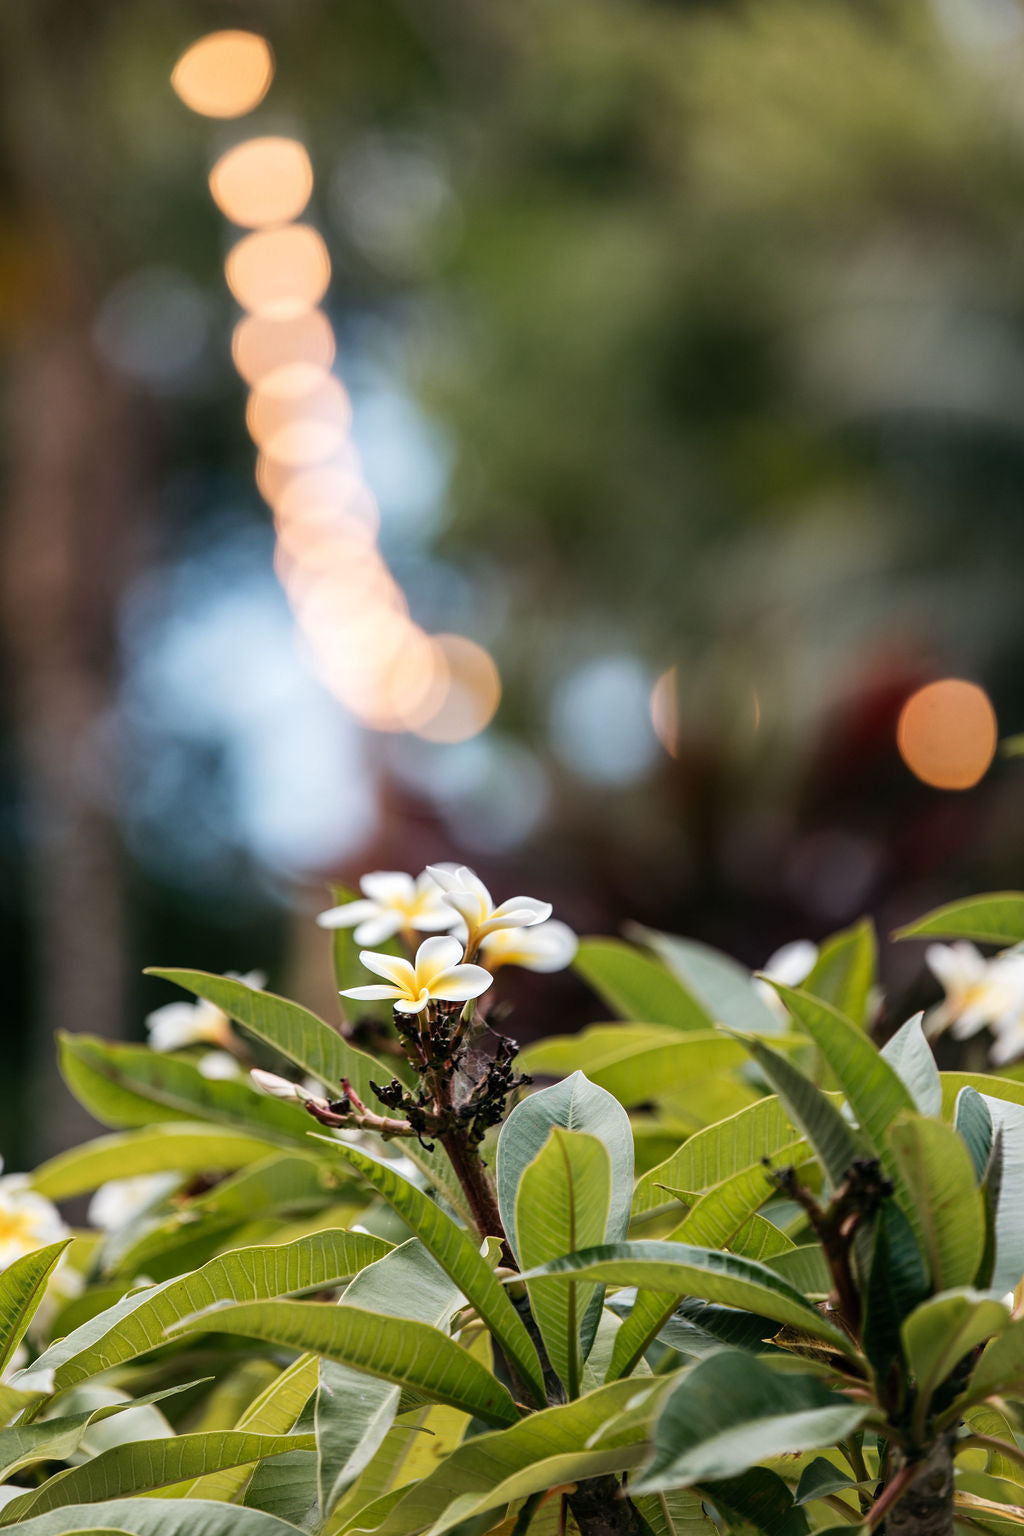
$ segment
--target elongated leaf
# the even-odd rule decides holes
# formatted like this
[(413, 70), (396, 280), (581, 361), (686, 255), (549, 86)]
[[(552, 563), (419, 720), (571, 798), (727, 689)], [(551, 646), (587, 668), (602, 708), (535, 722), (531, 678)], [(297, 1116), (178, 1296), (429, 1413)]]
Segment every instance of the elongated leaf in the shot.
[(678, 1150), (639, 1179), (633, 1197), (633, 1216), (653, 1214), (673, 1204), (669, 1190), (680, 1189), (701, 1192), (759, 1161), (762, 1156), (771, 1154), (794, 1139), (793, 1125), (777, 1097), (766, 1098), (691, 1136)]
[(370, 1079), (381, 1081), (393, 1076), (370, 1056), (347, 1043), (336, 1030), (313, 1013), (288, 1000), (248, 986), (236, 980), (199, 971), (149, 968), (146, 973), (171, 981), (215, 1005), (250, 1032), (269, 1045), (336, 1095), (342, 1078), (348, 1078), (361, 1096), (373, 1103)]
[[(760, 1160), (755, 1166), (740, 1171), (704, 1193), (668, 1239), (707, 1248), (726, 1248), (757, 1209), (776, 1190), (768, 1170)], [(616, 1379), (632, 1371), (673, 1310), (673, 1300), (656, 1291), (638, 1293), (633, 1310), (616, 1336), (608, 1379)], [(775, 1167), (801, 1164), (810, 1156), (810, 1148), (801, 1140), (792, 1141), (772, 1154), (768, 1162)], [(793, 1246), (782, 1238), (782, 1248)]]
[(617, 938), (582, 938), (574, 963), (577, 972), (619, 1016), (655, 1025), (669, 1025), (673, 1029), (709, 1029), (714, 1021), (697, 1000), (659, 961)]
[(91, 1426), (120, 1413), (156, 1403), (194, 1387), (197, 1383), (188, 1383), (157, 1391), (146, 1396), (91, 1408), (77, 1413), (35, 1422), (25, 1422), (13, 1425), (0, 1432), (0, 1481), (6, 1481), (12, 1474), (36, 1461), (61, 1461), (69, 1459), (78, 1448), (84, 1434)]
[(743, 1351), (723, 1350), (701, 1362), (678, 1381), (665, 1400), (654, 1427), (654, 1454), (631, 1485), (640, 1494), (741, 1474), (758, 1461), (832, 1445), (855, 1431), (867, 1416), (869, 1409), (829, 1390), (814, 1376), (778, 1373)]
[(128, 1296), (45, 1350), (31, 1369), (55, 1369), (55, 1386), (59, 1391), (165, 1344), (165, 1329), (200, 1309), (224, 1301), (256, 1300), (331, 1288), (389, 1250), (386, 1242), (363, 1233), (332, 1231), (317, 1233), (289, 1244), (238, 1249), (213, 1259), (197, 1271)]
[[(597, 1433), (608, 1426), (638, 1392), (637, 1382), (623, 1382), (591, 1392), (571, 1403), (532, 1414), (507, 1430), (476, 1436), (464, 1442), (429, 1477), (403, 1491), (377, 1531), (376, 1536), (401, 1536), (405, 1532), (433, 1527), (446, 1514), (455, 1499), (473, 1494), (485, 1497), (506, 1480), (533, 1467), (540, 1468), (540, 1487), (555, 1486), (562, 1481), (560, 1464), (552, 1469), (550, 1463), (586, 1450)], [(639, 1440), (644, 1436), (643, 1420), (634, 1424), (633, 1435)]]
[(688, 990), (682, 987), (662, 963), (639, 950), (618, 940), (605, 938), (586, 938), (581, 940), (574, 964), (575, 969), (594, 990), (622, 1019), (668, 1025), (674, 1028), (707, 1030), (715, 1022)]
[(1015, 1288), (1024, 1273), (1024, 1107), (985, 1093), (983, 1100), (999, 1144), (1000, 1161), (998, 1187), (995, 1191), (995, 1264), (989, 1283), (993, 1289), (1001, 1292)]
[(606, 1059), (586, 1069), (589, 1080), (609, 1092), (627, 1109), (652, 1100), (662, 1100), (704, 1078), (712, 1077), (738, 1067), (744, 1060), (744, 1051), (739, 1042), (714, 1032), (693, 1032), (683, 1035), (673, 1030), (672, 1038), (657, 1040), (638, 1050), (624, 1050), (614, 1059)]
[(36, 1489), (9, 1503), (0, 1512), (0, 1525), (7, 1525), (57, 1508), (99, 1498), (163, 1488), (220, 1468), (238, 1465), (312, 1446), (313, 1436), (265, 1436), (226, 1431), (128, 1443), (108, 1450), (81, 1465), (58, 1473)]
[[(805, 1509), (795, 1506), (792, 1494), (780, 1476), (769, 1468), (755, 1467), (737, 1477), (708, 1481), (702, 1485), (702, 1491), (730, 1529), (752, 1528), (769, 1536), (805, 1536), (810, 1529)], [(834, 1531), (823, 1532), (819, 1536), (835, 1536)]]
[[(324, 1517), (332, 1511), (342, 1495), (376, 1456), (398, 1413), (401, 1387), (329, 1360), (321, 1361), (315, 1418), (318, 1447), (318, 1500)], [(446, 1330), (455, 1311), (462, 1305), (462, 1295), (419, 1239), (411, 1239), (356, 1276), (343, 1295), (343, 1303), (411, 1319)]]
[(843, 1492), (873, 1485), (857, 1483), (834, 1463), (822, 1457), (817, 1457), (804, 1468), (801, 1474), (795, 1496), (795, 1502), (799, 1505), (823, 1498), (834, 1493)]
[(973, 1165), (965, 1145), (953, 1128), (935, 1120), (909, 1115), (895, 1121), (886, 1134), (905, 1183), (910, 1192), (936, 1290), (947, 1290), (970, 1284), (977, 1273), (985, 1242), (985, 1222), (982, 1198), (975, 1184)]
[(862, 1339), (866, 1353), (880, 1379), (885, 1379), (892, 1363), (900, 1358), (901, 1346), (900, 1329), (903, 1319), (924, 1301), (928, 1293), (928, 1273), (926, 1263), (913, 1230), (904, 1214), (893, 1201), (885, 1201), (876, 1219), (874, 1250), (863, 1302)]
[(0, 1276), (0, 1375), (6, 1370), (42, 1299), (49, 1279), (71, 1240), (66, 1239), (25, 1254), (9, 1265)]
[(923, 1014), (918, 1013), (901, 1026), (881, 1050), (881, 1054), (905, 1084), (919, 1113), (928, 1116), (939, 1116), (942, 1106), (942, 1086), (940, 1076), (922, 1027)]
[(797, 989), (774, 983), (775, 989), (799, 1024), (811, 1037), (832, 1069), (857, 1119), (863, 1134), (884, 1161), (888, 1152), (884, 1138), (885, 1131), (899, 1113), (914, 1111), (916, 1107), (911, 1094), (894, 1069), (858, 1027), (829, 1005)]
[[(317, 1387), (319, 1360), (314, 1354), (308, 1352), (278, 1374), (246, 1408), (234, 1426), (235, 1430), (264, 1435), (280, 1435), (293, 1431)], [(238, 1500), (252, 1474), (247, 1466), (207, 1474), (195, 1480), (184, 1496), (192, 1499)]]
[(997, 1098), (1003, 1102), (1024, 1105), (1024, 1082), (983, 1073), (953, 1072), (942, 1072), (940, 1076), (943, 1090), (943, 1114), (948, 1117), (952, 1116), (957, 1097), (964, 1087), (970, 1086), (983, 1095)]
[(607, 1063), (615, 1063), (630, 1054), (680, 1040), (680, 1032), (662, 1024), (614, 1022), (591, 1025), (573, 1034), (550, 1036), (530, 1044), (519, 1055), (519, 1066), (532, 1076), (558, 1079), (571, 1076), (574, 1071), (585, 1070), (590, 1081), (593, 1071)]
[(19, 1536), (68, 1536), (77, 1532), (125, 1531), (135, 1536), (295, 1536), (295, 1527), (261, 1512), (215, 1502), (141, 1497), (71, 1505), (19, 1522)]
[(580, 1071), (565, 1081), (528, 1096), (513, 1109), (499, 1135), (496, 1163), (497, 1189), (501, 1216), (510, 1244), (515, 1242), (515, 1204), (518, 1185), (525, 1168), (539, 1153), (553, 1127), (589, 1133), (603, 1142), (609, 1154), (611, 1170), (611, 1196), (606, 1237), (612, 1242), (624, 1236), (628, 1226), (633, 1180), (633, 1144), (628, 1115), (613, 1096), (590, 1082)]
[[(523, 1172), (516, 1195), (515, 1230), (520, 1262), (529, 1269), (583, 1247), (594, 1246), (603, 1242), (608, 1222), (611, 1194), (611, 1167), (606, 1145), (590, 1134), (553, 1127), (540, 1151)], [(549, 1357), (570, 1398), (578, 1396), (584, 1355), (580, 1327), (596, 1286), (586, 1283), (561, 1287), (528, 1286), (532, 1308)]]
[(784, 1026), (753, 985), (751, 974), (736, 961), (705, 944), (664, 934), (651, 929), (636, 928), (639, 938), (655, 952), (681, 984), (689, 990), (713, 1020), (739, 1032), (773, 1036), (784, 1032)]
[(864, 1154), (864, 1143), (851, 1128), (834, 1102), (820, 1090), (782, 1055), (758, 1040), (747, 1039), (747, 1049), (777, 1093), (789, 1116), (813, 1147), (824, 1172), (834, 1189), (841, 1184), (853, 1163)]
[(935, 1392), (966, 1354), (988, 1339), (1005, 1332), (1010, 1322), (1010, 1311), (1000, 1299), (966, 1288), (930, 1297), (905, 1319), (901, 1330), (905, 1358), (917, 1384), (916, 1424), (923, 1429), (928, 1406)]
[(172, 1330), (175, 1337), (198, 1328), (250, 1337), (300, 1351), (311, 1350), (365, 1373), (414, 1390), (494, 1424), (507, 1424), (516, 1418), (516, 1408), (506, 1389), (457, 1343), (437, 1329), (417, 1321), (390, 1316), (350, 1305), (284, 1301), (262, 1301), (198, 1314)]
[(940, 906), (914, 922), (897, 930), (893, 937), (898, 939), (931, 937), (945, 939), (962, 939), (1006, 945), (1024, 942), (1024, 892), (1003, 892), (974, 897)]
[(701, 1358), (720, 1349), (725, 1345), (759, 1354), (779, 1353), (777, 1347), (768, 1342), (779, 1329), (775, 1320), (737, 1309), (694, 1300), (687, 1300), (682, 1302), (656, 1335), (660, 1341), (681, 1352)]
[(209, 1121), (287, 1146), (306, 1142), (310, 1120), (299, 1104), (276, 1100), (240, 1081), (206, 1079), (191, 1061), (160, 1054), (142, 1046), (115, 1044), (84, 1034), (58, 1034), (60, 1071), (73, 1094), (101, 1122), (117, 1128), (147, 1127), (161, 1121)]
[(980, 1183), (988, 1166), (993, 1140), (993, 1124), (984, 1097), (968, 1085), (957, 1096), (954, 1114), (955, 1128), (967, 1147), (975, 1172), (976, 1180)]
[(869, 999), (875, 976), (877, 957), (877, 946), (873, 924), (866, 918), (854, 926), (827, 939), (822, 945), (814, 966), (802, 984), (802, 990), (834, 1007), (860, 1027), (864, 1027)]
[(1024, 1318), (1014, 1321), (986, 1348), (972, 1374), (967, 1389), (967, 1402), (978, 1402), (987, 1396), (1012, 1391), (1018, 1395), (1024, 1387)]
[(201, 1123), (174, 1122), (155, 1128), (102, 1137), (61, 1154), (40, 1165), (30, 1176), (31, 1187), (51, 1200), (61, 1200), (89, 1191), (108, 1181), (172, 1170), (185, 1173), (234, 1170), (261, 1159), (278, 1150), (278, 1144), (243, 1132), (217, 1128)]
[[(543, 1376), (537, 1352), (518, 1313), (484, 1257), (473, 1242), (442, 1209), (387, 1165), (372, 1159), (347, 1143), (332, 1143), (338, 1154), (367, 1180), (408, 1225), (488, 1325), (540, 1405), (545, 1401)], [(603, 1225), (598, 1241), (605, 1233)]]
[(524, 1275), (528, 1280), (549, 1277), (552, 1284), (577, 1276), (664, 1291), (679, 1297), (690, 1295), (756, 1312), (836, 1345), (846, 1353), (850, 1342), (803, 1297), (765, 1265), (731, 1254), (672, 1242), (642, 1241), (600, 1246), (562, 1258)]
[(637, 1497), (636, 1506), (655, 1536), (711, 1536), (715, 1528), (709, 1516), (705, 1513), (702, 1495), (692, 1490), (668, 1490), (657, 1494)]

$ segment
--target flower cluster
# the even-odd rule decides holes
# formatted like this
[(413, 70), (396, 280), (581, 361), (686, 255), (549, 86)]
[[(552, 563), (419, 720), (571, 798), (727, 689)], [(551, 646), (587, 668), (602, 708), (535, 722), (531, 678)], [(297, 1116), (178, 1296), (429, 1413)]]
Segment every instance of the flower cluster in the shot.
[(933, 1035), (949, 1029), (954, 1038), (961, 1040), (973, 1036), (986, 1026), (994, 1035), (988, 1056), (994, 1066), (1003, 1066), (1024, 1053), (1024, 953), (1008, 951), (986, 959), (972, 943), (957, 942), (949, 945), (933, 944), (926, 951), (926, 963), (944, 988), (945, 998), (929, 1015), (928, 1030)]
[(497, 904), (479, 877), (466, 866), (431, 864), (416, 878), (400, 872), (373, 872), (360, 880), (362, 897), (322, 912), (316, 921), (325, 928), (353, 928), (357, 943), (374, 944), (401, 934), (413, 944), (419, 932), (433, 935), (420, 943), (412, 960), (368, 950), (361, 951), (361, 962), (383, 982), (346, 989), (342, 995), (358, 1000), (390, 1000), (399, 1012), (419, 1013), (431, 1002), (468, 1002), (482, 995), (492, 983), (494, 969), (511, 964), (541, 972), (556, 971), (571, 963), (578, 945), (574, 934), (565, 924), (551, 919), (551, 904), (526, 896), (515, 896)]

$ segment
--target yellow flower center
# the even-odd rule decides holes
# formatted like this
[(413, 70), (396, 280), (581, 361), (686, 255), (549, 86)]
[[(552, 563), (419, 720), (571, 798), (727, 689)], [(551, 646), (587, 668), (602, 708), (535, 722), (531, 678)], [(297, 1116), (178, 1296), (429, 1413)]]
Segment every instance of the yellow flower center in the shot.
[(31, 1212), (0, 1208), (0, 1244), (23, 1243), (29, 1251), (38, 1245), (35, 1237)]

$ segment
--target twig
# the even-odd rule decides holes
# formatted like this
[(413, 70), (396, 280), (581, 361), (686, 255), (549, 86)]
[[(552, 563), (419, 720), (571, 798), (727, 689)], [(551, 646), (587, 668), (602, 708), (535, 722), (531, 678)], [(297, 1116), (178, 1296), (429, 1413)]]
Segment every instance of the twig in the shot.
[(925, 1465), (923, 1461), (905, 1463), (885, 1488), (865, 1515), (863, 1523), (871, 1530), (882, 1520), (890, 1508), (899, 1501)]

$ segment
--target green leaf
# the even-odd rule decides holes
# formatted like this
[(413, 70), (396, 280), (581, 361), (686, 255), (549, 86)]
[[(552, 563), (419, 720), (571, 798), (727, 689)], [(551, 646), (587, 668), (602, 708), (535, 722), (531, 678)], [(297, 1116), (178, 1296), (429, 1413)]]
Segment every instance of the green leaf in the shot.
[[(403, 1536), (407, 1532), (424, 1529), (438, 1532), (454, 1500), (473, 1495), (482, 1500), (498, 1499), (481, 1507), (499, 1508), (508, 1498), (507, 1487), (509, 1480), (524, 1472), (530, 1480), (514, 1496), (575, 1480), (575, 1476), (564, 1477), (567, 1460), (587, 1451), (598, 1434), (610, 1426), (640, 1389), (635, 1381), (605, 1386), (572, 1402), (529, 1415), (509, 1429), (471, 1437), (450, 1454), (431, 1475), (405, 1489), (376, 1532), (376, 1536)], [(638, 1460), (637, 1445), (642, 1443), (646, 1425), (642, 1417), (634, 1420), (626, 1445), (608, 1447), (622, 1470)], [(361, 1527), (371, 1522), (359, 1520)]]
[(206, 1120), (287, 1146), (307, 1142), (310, 1119), (297, 1102), (292, 1104), (269, 1097), (240, 1081), (206, 1079), (191, 1061), (157, 1053), (144, 1046), (114, 1044), (85, 1034), (58, 1034), (60, 1070), (74, 1096), (101, 1122), (117, 1128), (148, 1127), (158, 1122)]
[(335, 1029), (310, 1011), (290, 1001), (223, 976), (182, 969), (147, 968), (146, 973), (174, 983), (215, 1005), (250, 1032), (330, 1090), (332, 1097), (338, 1093), (342, 1077), (349, 1079), (361, 1097), (372, 1102), (371, 1078), (380, 1081), (384, 1068), (368, 1055), (347, 1043)]
[(0, 1374), (6, 1371), (44, 1295), (48, 1281), (70, 1242), (70, 1238), (35, 1250), (18, 1258), (0, 1274)]
[(499, 1135), (496, 1162), (496, 1181), (501, 1216), (510, 1245), (515, 1243), (515, 1204), (519, 1181), (524, 1171), (542, 1149), (552, 1127), (587, 1132), (603, 1142), (609, 1154), (611, 1170), (611, 1198), (606, 1236), (612, 1242), (624, 1236), (628, 1226), (633, 1180), (633, 1141), (628, 1115), (613, 1096), (590, 1082), (580, 1071), (563, 1082), (528, 1096), (513, 1109)]
[(1015, 1287), (1024, 1273), (1024, 1107), (987, 1094), (982, 1097), (1000, 1147), (999, 1185), (996, 1194), (995, 1223), (995, 1266), (989, 1283), (994, 1290), (1004, 1292)]
[(317, 1291), (334, 1286), (389, 1250), (386, 1242), (357, 1232), (325, 1231), (286, 1244), (237, 1249), (213, 1259), (195, 1272), (131, 1294), (46, 1349), (30, 1369), (54, 1369), (56, 1390), (63, 1390), (102, 1371), (126, 1362), (166, 1343), (165, 1331), (179, 1320), (215, 1303)]
[(1018, 1394), (1024, 1387), (1024, 1318), (1011, 1322), (1004, 1332), (985, 1349), (969, 1380), (966, 1401), (977, 1402), (986, 1397), (1010, 1391)]
[(804, 991), (833, 1006), (860, 1027), (864, 1027), (870, 996), (876, 973), (877, 947), (874, 928), (870, 919), (865, 918), (852, 927), (829, 938), (822, 944), (815, 965), (801, 985)]
[(993, 1125), (984, 1096), (968, 1085), (957, 1096), (954, 1113), (954, 1126), (967, 1148), (974, 1168), (976, 1180), (980, 1183), (984, 1177), (992, 1148), (993, 1138)]
[(716, 1529), (705, 1511), (702, 1494), (689, 1490), (669, 1490), (658, 1494), (638, 1497), (635, 1505), (655, 1536), (712, 1536)]
[[(515, 1212), (516, 1241), (521, 1264), (529, 1269), (579, 1249), (602, 1243), (608, 1223), (611, 1193), (611, 1165), (606, 1145), (590, 1134), (553, 1126), (541, 1150), (523, 1172), (517, 1190)], [(528, 1287), (532, 1309), (550, 1360), (570, 1399), (578, 1396), (584, 1355), (580, 1325), (596, 1288), (592, 1284)]]
[[(707, 1248), (727, 1248), (752, 1215), (776, 1190), (767, 1169), (761, 1161), (724, 1180), (703, 1195), (668, 1239)], [(616, 1336), (608, 1379), (616, 1379), (631, 1372), (673, 1310), (673, 1302), (657, 1292), (640, 1292), (630, 1315)], [(791, 1142), (771, 1154), (769, 1161), (775, 1166), (800, 1165), (811, 1155), (803, 1140)], [(779, 1234), (782, 1249), (793, 1246)]]
[(833, 1392), (812, 1376), (779, 1373), (743, 1351), (722, 1350), (697, 1364), (678, 1381), (665, 1400), (654, 1427), (652, 1457), (631, 1485), (640, 1494), (738, 1475), (760, 1460), (829, 1446), (853, 1433), (869, 1414), (869, 1408)]
[(678, 1029), (709, 1029), (714, 1021), (688, 990), (683, 987), (661, 963), (632, 946), (615, 939), (599, 938), (583, 938), (573, 966), (593, 989), (622, 1019), (666, 1025)]
[(62, 1200), (91, 1190), (108, 1181), (172, 1170), (183, 1173), (232, 1171), (264, 1158), (278, 1149), (276, 1143), (242, 1132), (205, 1125), (173, 1122), (153, 1128), (102, 1137), (54, 1157), (38, 1167), (29, 1177), (32, 1189), (52, 1200)]
[(680, 1033), (667, 1026), (655, 1024), (615, 1022), (594, 1024), (572, 1034), (550, 1036), (532, 1043), (520, 1053), (519, 1066), (531, 1075), (558, 1079), (569, 1076), (575, 1071), (585, 1069), (589, 1078), (594, 1069), (607, 1063), (614, 1063), (634, 1052), (680, 1040)]
[(664, 1031), (663, 1036), (637, 1049), (623, 1048), (616, 1059), (605, 1059), (589, 1066), (586, 1072), (589, 1080), (612, 1095), (626, 1108), (663, 1099), (693, 1084), (737, 1068), (743, 1063), (745, 1054), (739, 1042), (715, 1032), (694, 1032), (682, 1036), (677, 1032)]
[[(375, 1457), (399, 1410), (400, 1387), (327, 1360), (321, 1362), (315, 1416), (318, 1450), (318, 1496), (322, 1515), (330, 1514), (344, 1492)], [(356, 1276), (342, 1296), (345, 1303), (446, 1329), (464, 1298), (420, 1240), (414, 1237)]]
[(874, 1250), (863, 1302), (862, 1338), (865, 1351), (879, 1378), (885, 1378), (893, 1361), (901, 1357), (900, 1326), (904, 1318), (922, 1303), (928, 1293), (928, 1273), (918, 1242), (908, 1220), (893, 1201), (885, 1201), (876, 1219)]
[[(540, 1405), (545, 1402), (543, 1375), (538, 1355), (524, 1324), (491, 1267), (467, 1234), (436, 1204), (386, 1164), (376, 1161), (347, 1143), (331, 1143), (338, 1155), (355, 1168), (404, 1220), (486, 1323)], [(604, 1225), (595, 1241), (604, 1237)]]
[(800, 1476), (795, 1496), (795, 1503), (800, 1505), (837, 1493), (874, 1485), (857, 1483), (832, 1462), (823, 1457), (817, 1457), (804, 1468)]
[(901, 1026), (881, 1050), (881, 1056), (894, 1070), (906, 1086), (919, 1113), (928, 1116), (939, 1116), (942, 1106), (942, 1083), (936, 1064), (922, 1027), (923, 1014), (918, 1013)]
[(910, 1193), (929, 1264), (933, 1288), (947, 1290), (970, 1284), (977, 1273), (985, 1243), (985, 1221), (982, 1197), (975, 1184), (974, 1170), (967, 1148), (952, 1127), (925, 1117), (909, 1116), (894, 1121), (887, 1134), (904, 1182)]
[[(787, 1485), (777, 1473), (762, 1467), (755, 1467), (735, 1478), (706, 1482), (703, 1491), (728, 1528), (741, 1531), (750, 1527), (769, 1536), (805, 1536), (810, 1527), (804, 1508), (796, 1507)], [(819, 1532), (817, 1536), (830, 1536), (830, 1532)]]
[(36, 1461), (66, 1461), (75, 1453), (84, 1434), (90, 1426), (125, 1411), (161, 1401), (199, 1384), (194, 1382), (161, 1390), (148, 1395), (38, 1422), (22, 1422), (0, 1431), (0, 1480), (5, 1481), (15, 1472)]
[(19, 1524), (19, 1536), (70, 1536), (74, 1533), (117, 1531), (129, 1532), (134, 1536), (295, 1536), (295, 1527), (261, 1512), (215, 1502), (149, 1498), (143, 1497), (73, 1505), (25, 1520)]
[(525, 1279), (549, 1278), (553, 1284), (578, 1276), (592, 1278), (614, 1284), (665, 1291), (678, 1297), (690, 1295), (756, 1312), (835, 1345), (847, 1354), (850, 1342), (801, 1295), (764, 1264), (727, 1253), (666, 1241), (642, 1241), (600, 1246), (552, 1261), (541, 1268), (524, 1274)]
[[(234, 1426), (236, 1430), (265, 1435), (285, 1434), (293, 1430), (317, 1387), (319, 1363), (317, 1355), (308, 1352), (297, 1359), (270, 1382), (246, 1408)], [(251, 1477), (250, 1469), (244, 1466), (207, 1474), (195, 1480), (184, 1496), (191, 1499), (239, 1500)]]
[(334, 1304), (274, 1300), (226, 1307), (197, 1314), (172, 1330), (174, 1337), (199, 1329), (240, 1335), (300, 1351), (313, 1350), (325, 1357), (365, 1373), (411, 1389), (494, 1424), (506, 1424), (516, 1419), (516, 1408), (506, 1389), (469, 1353), (448, 1336), (430, 1325), (357, 1307), (345, 1302)]
[(313, 1436), (263, 1436), (225, 1430), (124, 1444), (104, 1452), (81, 1465), (56, 1474), (39, 1487), (8, 1503), (0, 1512), (0, 1526), (64, 1506), (109, 1497), (167, 1487), (217, 1469), (254, 1462), (266, 1457), (313, 1446)]
[(635, 931), (642, 942), (654, 951), (678, 980), (695, 998), (714, 1022), (723, 1024), (739, 1032), (773, 1036), (784, 1032), (784, 1026), (753, 985), (751, 973), (734, 960), (705, 944), (665, 934), (638, 926)]
[(986, 1096), (992, 1096), (1003, 1102), (1024, 1105), (1024, 1082), (983, 1073), (945, 1072), (940, 1073), (943, 1093), (943, 1115), (952, 1116), (956, 1100), (963, 1088), (969, 1086)]
[(896, 939), (917, 938), (962, 939), (980, 942), (1008, 945), (1024, 941), (1024, 892), (1004, 892), (974, 897), (940, 906), (914, 922), (898, 929), (894, 935)]
[(1001, 1300), (964, 1287), (929, 1298), (904, 1320), (901, 1331), (905, 1359), (916, 1381), (915, 1427), (923, 1433), (931, 1397), (966, 1354), (988, 1339), (1003, 1333), (1010, 1324), (1010, 1311)]
[(681, 1352), (702, 1358), (726, 1345), (758, 1354), (778, 1352), (769, 1341), (779, 1328), (774, 1320), (730, 1307), (690, 1299), (682, 1302), (658, 1332), (658, 1340)]
[(674, 1188), (700, 1192), (718, 1184), (732, 1175), (749, 1167), (794, 1139), (793, 1126), (778, 1097), (763, 1098), (725, 1119), (694, 1134), (675, 1153), (639, 1178), (633, 1198), (633, 1213), (635, 1217), (653, 1214), (674, 1204), (667, 1191)]
[(779, 1097), (790, 1118), (811, 1144), (832, 1187), (838, 1187), (855, 1161), (864, 1155), (864, 1144), (850, 1126), (832, 1099), (828, 1097), (784, 1057), (760, 1041), (747, 1038), (745, 1043), (749, 1052)]

